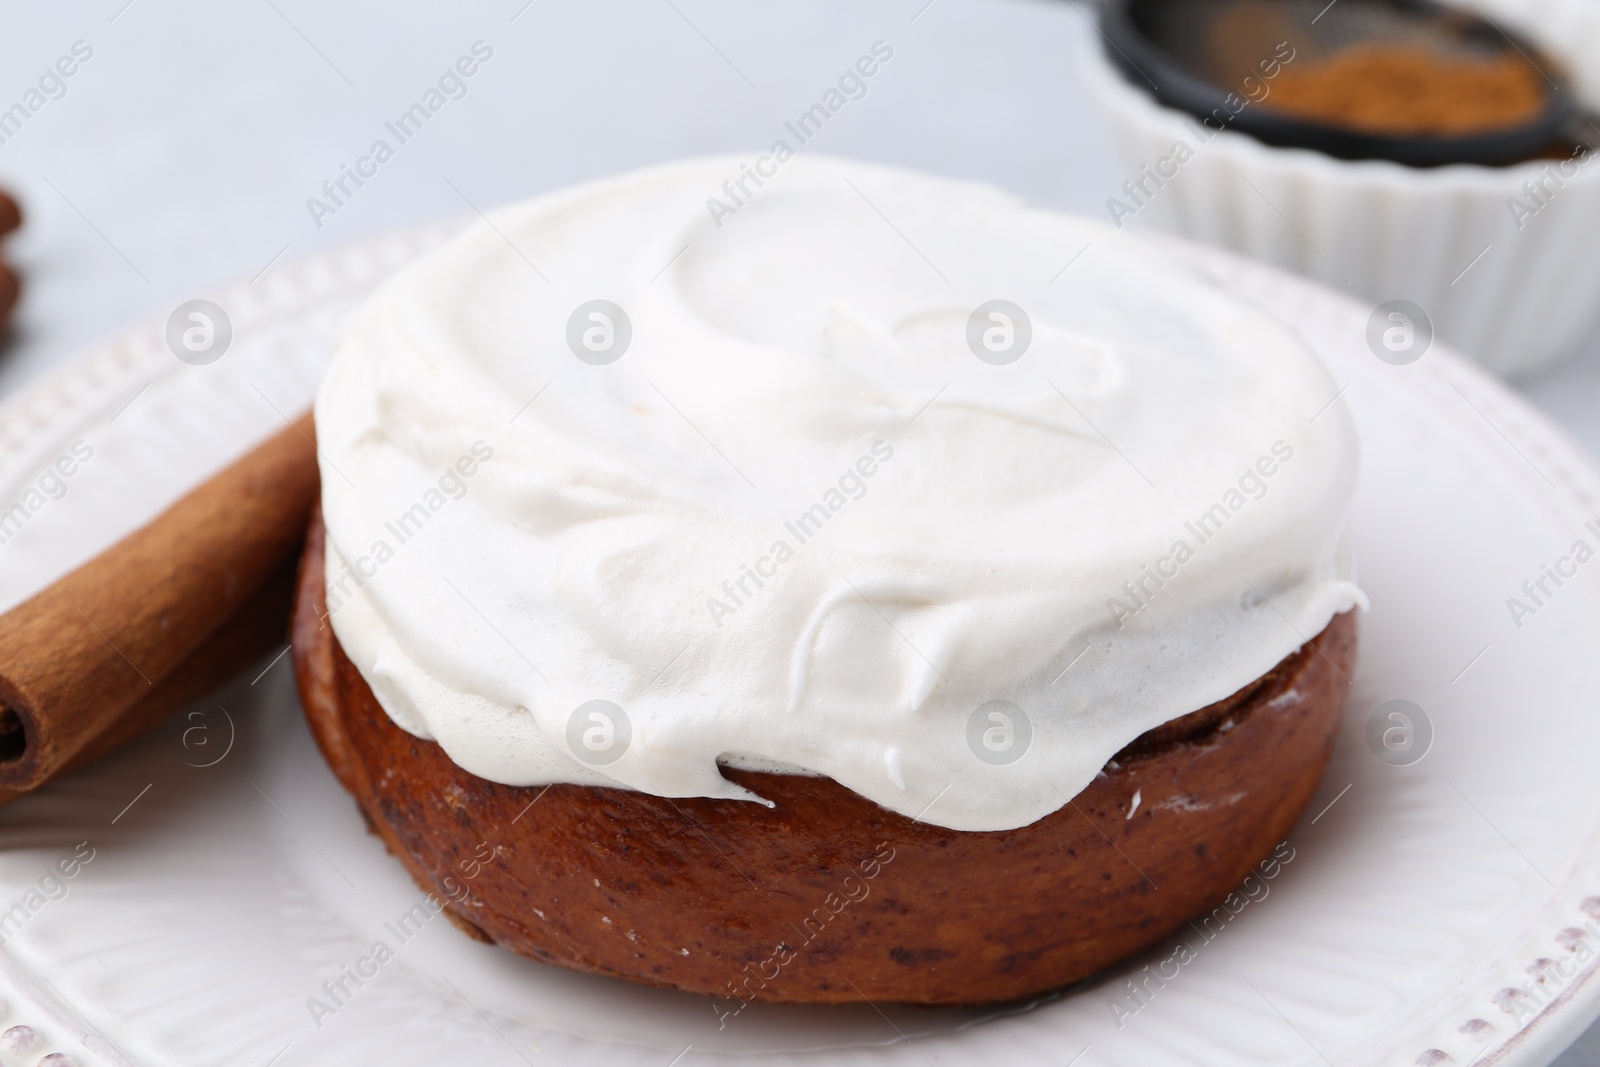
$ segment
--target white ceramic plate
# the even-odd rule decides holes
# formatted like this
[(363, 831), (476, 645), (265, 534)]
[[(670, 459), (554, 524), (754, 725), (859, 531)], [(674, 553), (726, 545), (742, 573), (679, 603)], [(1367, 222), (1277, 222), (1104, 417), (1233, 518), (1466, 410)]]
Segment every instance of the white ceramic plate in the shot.
[[(389, 927), (421, 894), (363, 824), (312, 746), (294, 697), (287, 658), (236, 684), (127, 750), (0, 813), (0, 1064), (513, 1064), (532, 1061), (665, 1066), (761, 1052), (768, 1064), (1272, 1064), (1544, 1064), (1600, 1011), (1600, 715), (1600, 561), (1588, 563), (1516, 627), (1505, 602), (1580, 539), (1600, 548), (1600, 478), (1558, 432), (1487, 377), (1437, 348), (1413, 366), (1387, 366), (1365, 348), (1366, 309), (1308, 283), (1218, 253), (1179, 249), (1200, 267), (1294, 323), (1331, 364), (1360, 423), (1366, 452), (1356, 523), (1370, 613), (1345, 731), (1321, 793), (1291, 839), (1295, 858), (1211, 940), (1187, 934), (1195, 958), (1139, 1001), (1118, 1000), (1130, 978), (1172, 956), (1180, 939), (1090, 984), (1009, 1013), (757, 1007), (720, 1026), (712, 1001), (549, 968), (471, 941), (440, 920), (401, 944)], [(141, 522), (308, 402), (344, 312), (383, 275), (450, 231), (447, 226), (334, 251), (217, 295), (237, 333), (225, 358), (200, 368), (173, 359), (154, 320), (90, 352), (0, 408), (0, 509), (25, 496), (44, 466), (82, 439), (94, 453), (0, 550), (0, 607), (8, 606)], [(1432, 749), (1408, 767), (1380, 762), (1365, 740), (1370, 713), (1391, 698), (1414, 701), (1432, 722)], [(382, 939), (395, 955), (332, 1016), (315, 1019), (308, 1001)], [(51, 872), (76, 850), (94, 857), (66, 880)]]

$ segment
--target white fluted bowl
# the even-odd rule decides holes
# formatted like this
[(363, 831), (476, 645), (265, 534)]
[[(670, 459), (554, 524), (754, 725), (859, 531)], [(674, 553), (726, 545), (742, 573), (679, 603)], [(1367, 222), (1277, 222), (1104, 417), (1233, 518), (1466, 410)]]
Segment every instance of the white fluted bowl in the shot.
[[(1090, 37), (1081, 68), (1092, 94), (1108, 118), (1129, 179), (1136, 180), (1185, 143), (1193, 156), (1163, 169), (1177, 172), (1159, 187), (1146, 180), (1142, 204), (1120, 190), (1105, 209), (1124, 225), (1149, 225), (1245, 254), (1317, 279), (1375, 305), (1398, 298), (1412, 301), (1428, 313), (1437, 335), (1494, 372), (1513, 378), (1549, 365), (1577, 343), (1600, 307), (1600, 152), (1581, 165), (1538, 162), (1498, 168), (1462, 165), (1420, 170), (1382, 161), (1343, 161), (1311, 150), (1274, 148), (1236, 131), (1204, 134), (1187, 114), (1159, 105), (1146, 88), (1131, 83), (1107, 60), (1099, 36)], [(1477, 0), (1480, 9), (1565, 62), (1588, 106), (1600, 101), (1600, 4), (1574, 0)], [(1535, 200), (1524, 185), (1543, 180), (1549, 193)], [(1137, 211), (1129, 217), (1113, 200)]]

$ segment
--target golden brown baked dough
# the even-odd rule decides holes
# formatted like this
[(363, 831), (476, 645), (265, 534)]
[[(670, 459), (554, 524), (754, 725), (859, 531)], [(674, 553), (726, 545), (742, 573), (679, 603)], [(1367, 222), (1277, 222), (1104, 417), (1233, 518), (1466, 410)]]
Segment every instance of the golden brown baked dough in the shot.
[(325, 624), (321, 513), (311, 519), (292, 635), (301, 697), (321, 750), (378, 835), (463, 930), (530, 957), (565, 967), (740, 1000), (836, 1003), (863, 1000), (957, 1006), (1016, 999), (1074, 982), (1167, 937), (1191, 917), (1211, 909), (1287, 834), (1310, 799), (1331, 753), (1357, 648), (1354, 615), (1344, 614), (1269, 674), (1227, 699), (1136, 738), (1073, 802), (1029, 826), (1000, 832), (960, 832), (907, 819), (825, 778), (724, 771), (776, 805), (701, 798), (669, 799), (627, 790), (568, 785), (514, 788), (480, 779), (457, 767), (438, 746), (394, 726)]

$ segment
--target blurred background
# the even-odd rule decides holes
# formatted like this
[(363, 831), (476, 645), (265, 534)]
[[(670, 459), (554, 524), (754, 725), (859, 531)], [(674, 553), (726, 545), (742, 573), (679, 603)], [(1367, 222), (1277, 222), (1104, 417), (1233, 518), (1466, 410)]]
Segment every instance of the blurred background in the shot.
[[(26, 121), (0, 125), (0, 180), (23, 204), (27, 224), (5, 243), (27, 289), (0, 356), (0, 397), (96, 337), (294, 257), (369, 233), (486, 208), (582, 180), (684, 155), (765, 148), (878, 39), (895, 49), (895, 58), (810, 148), (995, 183), (1038, 203), (1102, 217), (1133, 171), (1082, 74), (1084, 51), (1099, 44), (1091, 7), (1049, 0), (899, 0), (858, 5), (832, 0), (741, 5), (728, 0), (654, 0), (626, 5), (606, 0), (476, 0), (451, 4), (318, 4), (303, 0), (254, 0), (221, 8), (191, 0), (98, 0), (72, 6), (19, 8), (0, 45), (6, 79), (0, 109), (17, 102), (78, 42), (93, 53)], [(468, 85), (333, 215), (314, 220), (306, 201), (358, 160), (391, 122), (479, 39), (494, 51)], [(1592, 322), (1555, 367), (1519, 382), (1528, 396), (1600, 453), (1600, 335)]]
[[(809, 149), (991, 182), (1037, 203), (1102, 218), (1133, 173), (1109, 114), (1090, 90), (1083, 57), (1100, 44), (1092, 7), (1053, 0), (766, 0), (475, 0), (443, 4), (247, 0), (222, 6), (191, 0), (95, 0), (71, 5), (13, 6), (0, 53), (0, 184), (21, 202), (26, 224), (4, 242), (4, 256), (23, 277), (23, 294), (0, 350), (0, 400), (88, 344), (141, 318), (163, 319), (178, 304), (323, 248), (369, 234), (493, 207), (568, 184), (676, 157), (764, 150), (879, 40), (894, 57), (820, 133)], [(1551, 366), (1515, 383), (1525, 396), (1600, 455), (1600, 327), (1591, 322)], [(330, 214), (307, 206), (380, 138), (398, 144), (386, 128), (480, 40), (492, 52), (464, 87)], [(66, 55), (75, 70), (34, 109), (26, 95)], [(1558, 1064), (1600, 1064), (1600, 1032), (1591, 1031)]]

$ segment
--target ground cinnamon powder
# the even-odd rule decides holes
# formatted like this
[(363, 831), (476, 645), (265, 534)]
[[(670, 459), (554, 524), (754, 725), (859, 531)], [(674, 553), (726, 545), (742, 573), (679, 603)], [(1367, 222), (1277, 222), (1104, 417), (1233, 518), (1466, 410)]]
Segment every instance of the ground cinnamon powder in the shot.
[(1455, 59), (1417, 45), (1366, 43), (1351, 46), (1328, 58), (1314, 61), (1306, 58), (1285, 66), (1261, 106), (1301, 118), (1380, 135), (1469, 135), (1519, 125), (1537, 118), (1545, 103), (1544, 85), (1539, 72), (1517, 54), (1505, 53), (1495, 58)]

